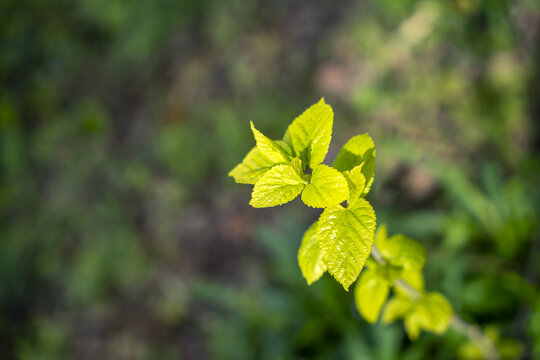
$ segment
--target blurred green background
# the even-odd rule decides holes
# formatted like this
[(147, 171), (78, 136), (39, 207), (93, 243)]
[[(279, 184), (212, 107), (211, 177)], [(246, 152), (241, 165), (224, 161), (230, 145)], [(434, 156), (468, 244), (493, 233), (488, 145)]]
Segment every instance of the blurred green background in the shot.
[(227, 1), (193, 0), (1, 0), (0, 7), (0, 359), (375, 359), (475, 359), (479, 357), (460, 334), (450, 330), (442, 337), (424, 333), (416, 343), (408, 342), (401, 323), (371, 326), (357, 315), (351, 296), (327, 275), (308, 288), (295, 261), (302, 233), (319, 214), (296, 201), (278, 209), (250, 209), (250, 186), (234, 184), (227, 174), (254, 145), (249, 120), (270, 137), (279, 139), (292, 119), (323, 96), (335, 109), (334, 138), (327, 163), (350, 136), (369, 131), (377, 147), (377, 167), (374, 188), (369, 197), (381, 223), (388, 223), (390, 233), (401, 232), (422, 242), (428, 249), (427, 288), (447, 294), (459, 316), (477, 323), (495, 337), (504, 359), (540, 359), (540, 215), (540, 3), (536, 0), (363, 0), (235, 0)]

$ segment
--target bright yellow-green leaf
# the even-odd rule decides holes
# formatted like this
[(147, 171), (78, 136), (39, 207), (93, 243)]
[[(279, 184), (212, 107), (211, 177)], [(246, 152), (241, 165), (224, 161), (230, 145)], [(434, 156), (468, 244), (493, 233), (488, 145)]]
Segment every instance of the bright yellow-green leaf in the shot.
[(403, 318), (413, 307), (413, 303), (409, 297), (405, 296), (395, 296), (388, 301), (383, 311), (382, 320), (383, 323), (387, 324), (399, 319)]
[(299, 158), (294, 158), (289, 164), (294, 169), (296, 173), (300, 175), (304, 181), (305, 184), (307, 184), (307, 182), (306, 178), (308, 178), (308, 176), (304, 174), (304, 170), (302, 162)]
[(365, 189), (366, 185), (366, 180), (364, 176), (361, 171), (361, 166), (357, 166), (350, 171), (346, 171), (343, 173), (347, 181), (349, 188), (349, 204), (353, 204), (357, 199), (361, 197)]
[[(309, 168), (313, 169), (324, 161), (329, 148), (330, 143), (332, 134), (332, 121), (327, 122), (325, 127), (318, 135), (313, 137), (310, 146), (309, 144), (308, 159)], [(333, 119), (333, 112), (332, 117), (328, 116), (326, 119)]]
[(391, 286), (399, 277), (400, 279), (403, 269), (401, 266), (397, 266), (387, 262), (382, 265), (377, 263), (376, 267), (373, 267), (379, 277), (383, 279)]
[(237, 165), (228, 175), (233, 177), (237, 183), (254, 184), (268, 171), (276, 164), (263, 155), (257, 147), (255, 147), (246, 155), (241, 164)]
[[(437, 334), (441, 334), (445, 332), (450, 324), (453, 311), (451, 306), (444, 296), (437, 292), (433, 292), (427, 294), (416, 300), (410, 308), (406, 310), (405, 303), (392, 303), (394, 299), (405, 302), (404, 297), (396, 297), (390, 301), (387, 306), (393, 306), (388, 310), (389, 314), (388, 317), (394, 319), (405, 315), (404, 325), (407, 333), (411, 340), (416, 340), (422, 330), (433, 332)], [(385, 315), (383, 315), (383, 322), (387, 311), (385, 308)], [(390, 316), (391, 312), (394, 316)]]
[(351, 170), (357, 166), (361, 166), (361, 171), (366, 181), (366, 185), (364, 191), (363, 190), (364, 195), (368, 193), (372, 183), (375, 169), (375, 154), (376, 154), (373, 141), (368, 134), (363, 134), (351, 138), (343, 147), (338, 154), (332, 166), (341, 172)]
[(322, 163), (327, 153), (332, 134), (333, 118), (333, 113), (332, 108), (321, 99), (318, 103), (314, 104), (297, 117), (289, 127), (287, 132), (284, 138), (290, 137), (295, 154), (305, 156), (310, 168), (314, 169), (318, 164)]
[(387, 228), (386, 224), (381, 224), (383, 225), (380, 225), (376, 233), (375, 238), (375, 246), (378, 248), (383, 247), (385, 242), (387, 238)]
[(422, 269), (426, 260), (426, 251), (423, 245), (411, 239), (400, 234), (387, 238), (384, 242), (376, 245), (379, 251), (385, 259), (397, 265), (400, 265), (407, 269)]
[[(405, 282), (420, 293), (424, 293), (424, 279), (421, 271), (416, 269), (406, 269), (401, 272), (400, 277)], [(396, 293), (404, 296), (408, 296), (407, 291), (402, 289), (399, 287), (395, 287), (394, 289)]]
[(432, 292), (427, 294), (416, 302), (414, 311), (420, 319), (420, 324), (423, 329), (437, 334), (441, 334), (445, 332), (449, 325), (453, 312), (451, 304), (448, 301), (443, 295), (437, 292)]
[(356, 280), (366, 261), (371, 251), (374, 239), (375, 222), (376, 220), (374, 211), (370, 204), (363, 199), (359, 199), (354, 205), (346, 209), (339, 205), (328, 208), (321, 214), (317, 231), (317, 236), (329, 273), (347, 290), (352, 283)]
[(368, 134), (363, 134), (352, 137), (342, 148), (335, 159), (333, 166), (340, 171), (350, 170), (366, 161), (370, 156), (374, 156), (376, 155), (371, 153), (374, 151), (374, 142)]
[[(255, 185), (252, 194), (250, 205), (257, 208), (277, 206), (291, 201), (299, 195), (307, 182), (303, 178), (295, 169), (296, 166), (286, 165), (276, 165), (262, 176)], [(300, 160), (296, 159), (292, 162), (297, 162)]]
[(321, 250), (316, 236), (318, 223), (316, 222), (310, 226), (303, 236), (301, 245), (298, 252), (298, 261), (303, 275), (309, 285), (310, 285), (321, 277), (327, 268), (323, 258)]
[(401, 274), (401, 278), (405, 281), (415, 289), (420, 292), (424, 292), (424, 278), (421, 271), (417, 269), (406, 269), (408, 270), (404, 270)]
[(291, 149), (286, 148), (287, 144), (283, 141), (274, 141), (270, 139), (264, 135), (254, 127), (253, 122), (250, 122), (251, 128), (255, 138), (257, 144), (257, 148), (261, 151), (261, 153), (271, 161), (275, 163), (284, 163), (289, 161), (291, 157)]
[(292, 143), (292, 139), (290, 133), (289, 128), (287, 128), (282, 140), (286, 145), (287, 148), (291, 149), (291, 154), (295, 156), (299, 156), (294, 150), (293, 144)]
[(310, 182), (305, 188), (302, 194), (302, 201), (308, 206), (317, 208), (330, 207), (334, 206), (346, 200), (349, 196), (349, 191), (346, 179), (340, 172), (331, 167), (321, 164), (316, 167), (312, 174)]
[(389, 283), (379, 276), (375, 270), (371, 269), (367, 269), (361, 273), (357, 284), (354, 291), (354, 297), (356, 306), (360, 314), (370, 323), (375, 323), (379, 316), (380, 311), (388, 296), (389, 290)]
[(404, 326), (407, 334), (410, 340), (414, 341), (417, 340), (420, 334), (422, 327), (421, 325), (422, 319), (417, 313), (412, 313), (408, 315), (407, 315), (404, 320)]

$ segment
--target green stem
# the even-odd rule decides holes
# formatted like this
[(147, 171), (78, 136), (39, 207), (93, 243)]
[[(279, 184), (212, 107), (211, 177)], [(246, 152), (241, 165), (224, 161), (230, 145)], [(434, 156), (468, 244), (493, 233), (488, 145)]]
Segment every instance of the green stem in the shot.
[[(492, 340), (482, 332), (480, 328), (476, 325), (468, 323), (453, 313), (450, 323), (450, 327), (456, 331), (464, 335), (472, 342), (479, 346), (486, 360), (500, 360), (500, 357), (496, 347)], [(394, 286), (401, 289), (407, 293), (411, 299), (416, 300), (420, 298), (422, 294), (403, 279), (399, 278), (394, 282)], [(371, 255), (379, 264), (384, 265), (386, 261), (376, 247), (373, 246)]]

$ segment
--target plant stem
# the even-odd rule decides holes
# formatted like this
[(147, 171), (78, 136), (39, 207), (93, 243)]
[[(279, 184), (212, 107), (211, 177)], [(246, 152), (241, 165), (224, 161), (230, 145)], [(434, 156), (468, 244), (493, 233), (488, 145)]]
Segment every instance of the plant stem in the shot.
[[(500, 360), (500, 357), (495, 345), (491, 339), (482, 332), (480, 328), (476, 325), (468, 323), (453, 313), (450, 323), (450, 327), (466, 336), (469, 340), (477, 345), (481, 350), (486, 360)], [(407, 293), (411, 299), (416, 300), (420, 298), (422, 294), (403, 279), (399, 278), (394, 282), (394, 286), (401, 289)], [(384, 265), (386, 262), (381, 254), (375, 246), (373, 246), (371, 255), (379, 264)]]

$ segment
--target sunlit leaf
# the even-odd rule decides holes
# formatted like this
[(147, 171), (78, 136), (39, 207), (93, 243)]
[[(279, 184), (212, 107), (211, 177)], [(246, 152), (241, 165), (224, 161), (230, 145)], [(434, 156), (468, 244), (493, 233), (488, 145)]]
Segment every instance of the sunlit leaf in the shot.
[(422, 297), (415, 305), (414, 313), (416, 313), (420, 318), (420, 324), (423, 329), (437, 334), (441, 334), (445, 332), (449, 325), (453, 312), (451, 304), (448, 301), (443, 295), (437, 292), (431, 292)]
[(370, 323), (375, 323), (379, 316), (381, 309), (385, 302), (388, 296), (390, 287), (387, 281), (379, 276), (376, 270), (372, 269), (367, 269), (361, 273), (357, 284), (354, 291), (354, 297), (356, 306), (360, 314)]
[(277, 163), (270, 160), (262, 154), (258, 148), (254, 147), (246, 156), (241, 163), (234, 168), (229, 174), (229, 176), (233, 177), (237, 183), (254, 184), (268, 171)]
[(302, 194), (302, 200), (306, 205), (317, 208), (330, 207), (334, 206), (346, 200), (349, 196), (349, 191), (347, 182), (342, 174), (333, 168), (326, 165), (318, 165), (314, 170), (309, 184), (305, 188)]
[(394, 321), (402, 318), (410, 311), (413, 306), (411, 299), (406, 296), (395, 296), (389, 300), (384, 308), (382, 318), (382, 322), (386, 324), (390, 323)]
[(408, 269), (422, 269), (426, 260), (426, 251), (424, 246), (416, 241), (399, 234), (391, 237), (382, 242), (376, 244), (379, 251), (385, 259), (397, 265), (400, 265)]
[(403, 272), (403, 268), (390, 263), (383, 264), (378, 264), (373, 268), (379, 277), (383, 279), (391, 286), (397, 279), (401, 277)]
[(346, 209), (339, 205), (327, 209), (321, 214), (317, 231), (317, 235), (329, 273), (347, 290), (352, 283), (356, 280), (370, 253), (373, 243), (376, 217), (372, 207), (367, 201), (360, 199), (353, 206)]
[(368, 134), (362, 134), (351, 138), (342, 148), (338, 154), (334, 162), (333, 167), (342, 172), (349, 171), (358, 166), (361, 166), (361, 171), (366, 181), (366, 185), (364, 191), (363, 190), (364, 195), (368, 193), (373, 181), (375, 166), (375, 154), (376, 154), (373, 141)]
[(396, 296), (387, 303), (383, 313), (383, 322), (388, 323), (400, 318), (404, 316), (404, 324), (407, 334), (411, 340), (417, 340), (421, 330), (433, 332), (437, 334), (441, 334), (445, 332), (450, 324), (453, 311), (451, 306), (444, 296), (436, 292), (431, 292), (414, 301), (410, 300), (404, 296)]
[(291, 149), (286, 148), (287, 144), (283, 141), (279, 142), (270, 139), (264, 135), (254, 127), (253, 122), (250, 122), (251, 128), (255, 138), (257, 146), (261, 153), (271, 161), (275, 163), (284, 163), (289, 161), (291, 157)]
[[(299, 165), (277, 165), (263, 175), (255, 185), (252, 194), (250, 205), (258, 208), (276, 206), (289, 202), (299, 195), (307, 182), (303, 178), (295, 168)], [(292, 161), (298, 163), (298, 158)]]
[(419, 336), (422, 328), (421, 324), (422, 320), (421, 316), (415, 312), (411, 313), (405, 317), (404, 322), (404, 326), (409, 339), (413, 341), (418, 339)]
[(289, 127), (285, 135), (284, 139), (290, 137), (294, 151), (297, 156), (304, 156), (311, 169), (314, 169), (318, 164), (322, 163), (328, 151), (329, 144), (331, 139), (333, 122), (333, 113), (332, 108), (321, 99), (318, 103), (314, 104), (297, 117)]
[(364, 176), (361, 171), (361, 166), (357, 166), (350, 171), (346, 171), (343, 173), (347, 181), (349, 189), (349, 204), (352, 204), (362, 196), (366, 187), (366, 180)]
[[(420, 293), (424, 293), (424, 279), (421, 271), (417, 269), (405, 269), (400, 273), (400, 278), (405, 282), (411, 287)], [(395, 287), (394, 289), (396, 293), (404, 296), (408, 296), (408, 292), (400, 287)]]
[(378, 248), (384, 246), (384, 244), (387, 238), (387, 228), (386, 224), (381, 224), (377, 230), (375, 237), (375, 246)]
[(327, 269), (327, 267), (323, 259), (322, 253), (317, 238), (317, 229), (318, 223), (316, 222), (310, 226), (303, 236), (301, 245), (298, 252), (298, 261), (303, 275), (309, 285), (319, 279)]

